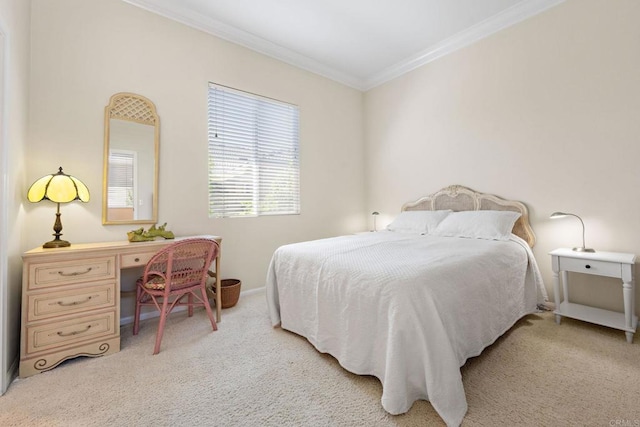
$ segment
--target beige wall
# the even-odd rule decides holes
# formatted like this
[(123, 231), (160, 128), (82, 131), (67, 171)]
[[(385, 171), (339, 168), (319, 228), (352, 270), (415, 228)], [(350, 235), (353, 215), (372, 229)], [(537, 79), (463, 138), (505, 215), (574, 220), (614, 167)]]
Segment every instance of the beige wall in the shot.
[[(548, 220), (553, 211), (573, 212), (582, 216), (587, 226), (587, 244), (599, 250), (640, 253), (640, 174), (638, 170), (640, 149), (640, 1), (569, 0), (556, 7), (372, 90), (365, 94), (365, 118), (367, 211), (380, 210), (383, 224), (397, 214), (401, 204), (451, 184), (462, 184), (478, 190), (524, 201), (530, 208), (532, 224), (538, 238), (535, 253), (550, 291), (552, 284), (548, 252), (554, 248), (581, 245), (581, 227), (578, 219)], [(617, 281), (610, 279), (604, 288), (589, 278), (574, 286), (577, 300), (622, 310), (622, 290)]]
[(0, 49), (2, 57), (0, 64), (0, 109), (2, 110), (0, 128), (0, 278), (0, 343), (2, 379), (0, 386), (0, 395), (4, 392), (16, 371), (19, 350), (21, 279), (22, 270), (21, 255), (24, 244), (24, 213), (22, 209), (23, 191), (25, 184), (24, 163), (25, 151), (28, 135), (29, 56), (30, 4), (23, 0), (0, 0), (0, 29), (2, 45)]
[[(215, 234), (223, 237), (222, 276), (242, 279), (244, 290), (263, 286), (269, 261), (275, 248), (285, 243), (348, 233), (365, 228), (364, 198), (362, 94), (355, 90), (135, 7), (118, 0), (33, 0), (32, 15), (31, 135), (27, 173), (28, 181), (61, 167), (86, 182), (92, 194), (90, 204), (74, 203), (62, 206), (63, 238), (75, 242), (123, 240), (134, 226), (102, 226), (101, 219), (103, 112), (112, 94), (123, 91), (138, 93), (155, 102), (161, 123), (160, 146), (159, 220), (177, 235)], [(210, 81), (297, 104), (300, 108), (301, 194), (301, 214), (296, 216), (226, 219), (209, 219), (207, 211), (207, 88)], [(55, 207), (44, 202), (25, 206), (27, 217), (27, 248), (38, 246), (51, 238)]]

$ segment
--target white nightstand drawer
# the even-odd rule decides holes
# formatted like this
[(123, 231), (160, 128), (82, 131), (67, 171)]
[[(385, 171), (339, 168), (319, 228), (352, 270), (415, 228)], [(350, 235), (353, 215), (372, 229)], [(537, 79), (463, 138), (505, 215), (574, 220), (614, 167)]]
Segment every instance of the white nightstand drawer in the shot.
[(583, 259), (563, 257), (559, 257), (559, 270), (564, 271), (577, 272), (601, 276), (620, 278), (622, 273), (620, 263)]

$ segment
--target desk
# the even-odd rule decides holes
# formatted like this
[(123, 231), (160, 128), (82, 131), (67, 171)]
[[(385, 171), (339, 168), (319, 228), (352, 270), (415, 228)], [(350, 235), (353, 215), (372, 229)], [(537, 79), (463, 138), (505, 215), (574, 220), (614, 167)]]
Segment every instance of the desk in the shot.
[[(120, 307), (121, 269), (145, 266), (149, 259), (161, 248), (178, 240), (194, 237), (214, 238), (221, 246), (222, 239), (217, 236), (189, 236), (175, 239), (131, 243), (127, 241), (81, 244), (73, 244), (69, 247), (46, 249), (40, 247), (23, 253), (22, 319), (19, 376), (25, 377), (54, 368), (65, 360), (80, 356), (95, 357), (115, 353), (120, 350)], [(215, 261), (216, 283), (216, 320), (221, 321), (220, 253)]]

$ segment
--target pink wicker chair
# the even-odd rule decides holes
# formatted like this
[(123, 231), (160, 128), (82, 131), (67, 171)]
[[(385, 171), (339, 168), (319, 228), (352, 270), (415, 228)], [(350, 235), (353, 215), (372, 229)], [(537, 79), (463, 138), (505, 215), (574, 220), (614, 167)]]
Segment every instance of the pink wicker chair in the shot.
[[(213, 330), (218, 330), (208, 299), (205, 286), (208, 275), (209, 266), (218, 254), (220, 248), (215, 240), (203, 238), (192, 238), (173, 243), (165, 247), (152, 257), (146, 265), (143, 277), (137, 280), (136, 293), (136, 304), (133, 334), (137, 336), (139, 329), (141, 306), (154, 306), (161, 312), (153, 355), (159, 352), (167, 316), (175, 306), (188, 306), (188, 316), (192, 317), (194, 306), (204, 306), (210, 320)], [(186, 297), (188, 301), (182, 301)]]

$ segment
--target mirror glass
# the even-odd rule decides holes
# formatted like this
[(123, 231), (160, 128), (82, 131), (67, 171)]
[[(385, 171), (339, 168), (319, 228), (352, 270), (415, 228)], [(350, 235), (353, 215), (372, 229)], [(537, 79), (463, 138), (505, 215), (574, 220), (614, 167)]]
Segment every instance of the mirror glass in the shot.
[(154, 104), (146, 98), (132, 93), (119, 93), (112, 96), (105, 110), (105, 136), (103, 186), (103, 224), (120, 224), (157, 223), (157, 210), (159, 128), (159, 121)]

